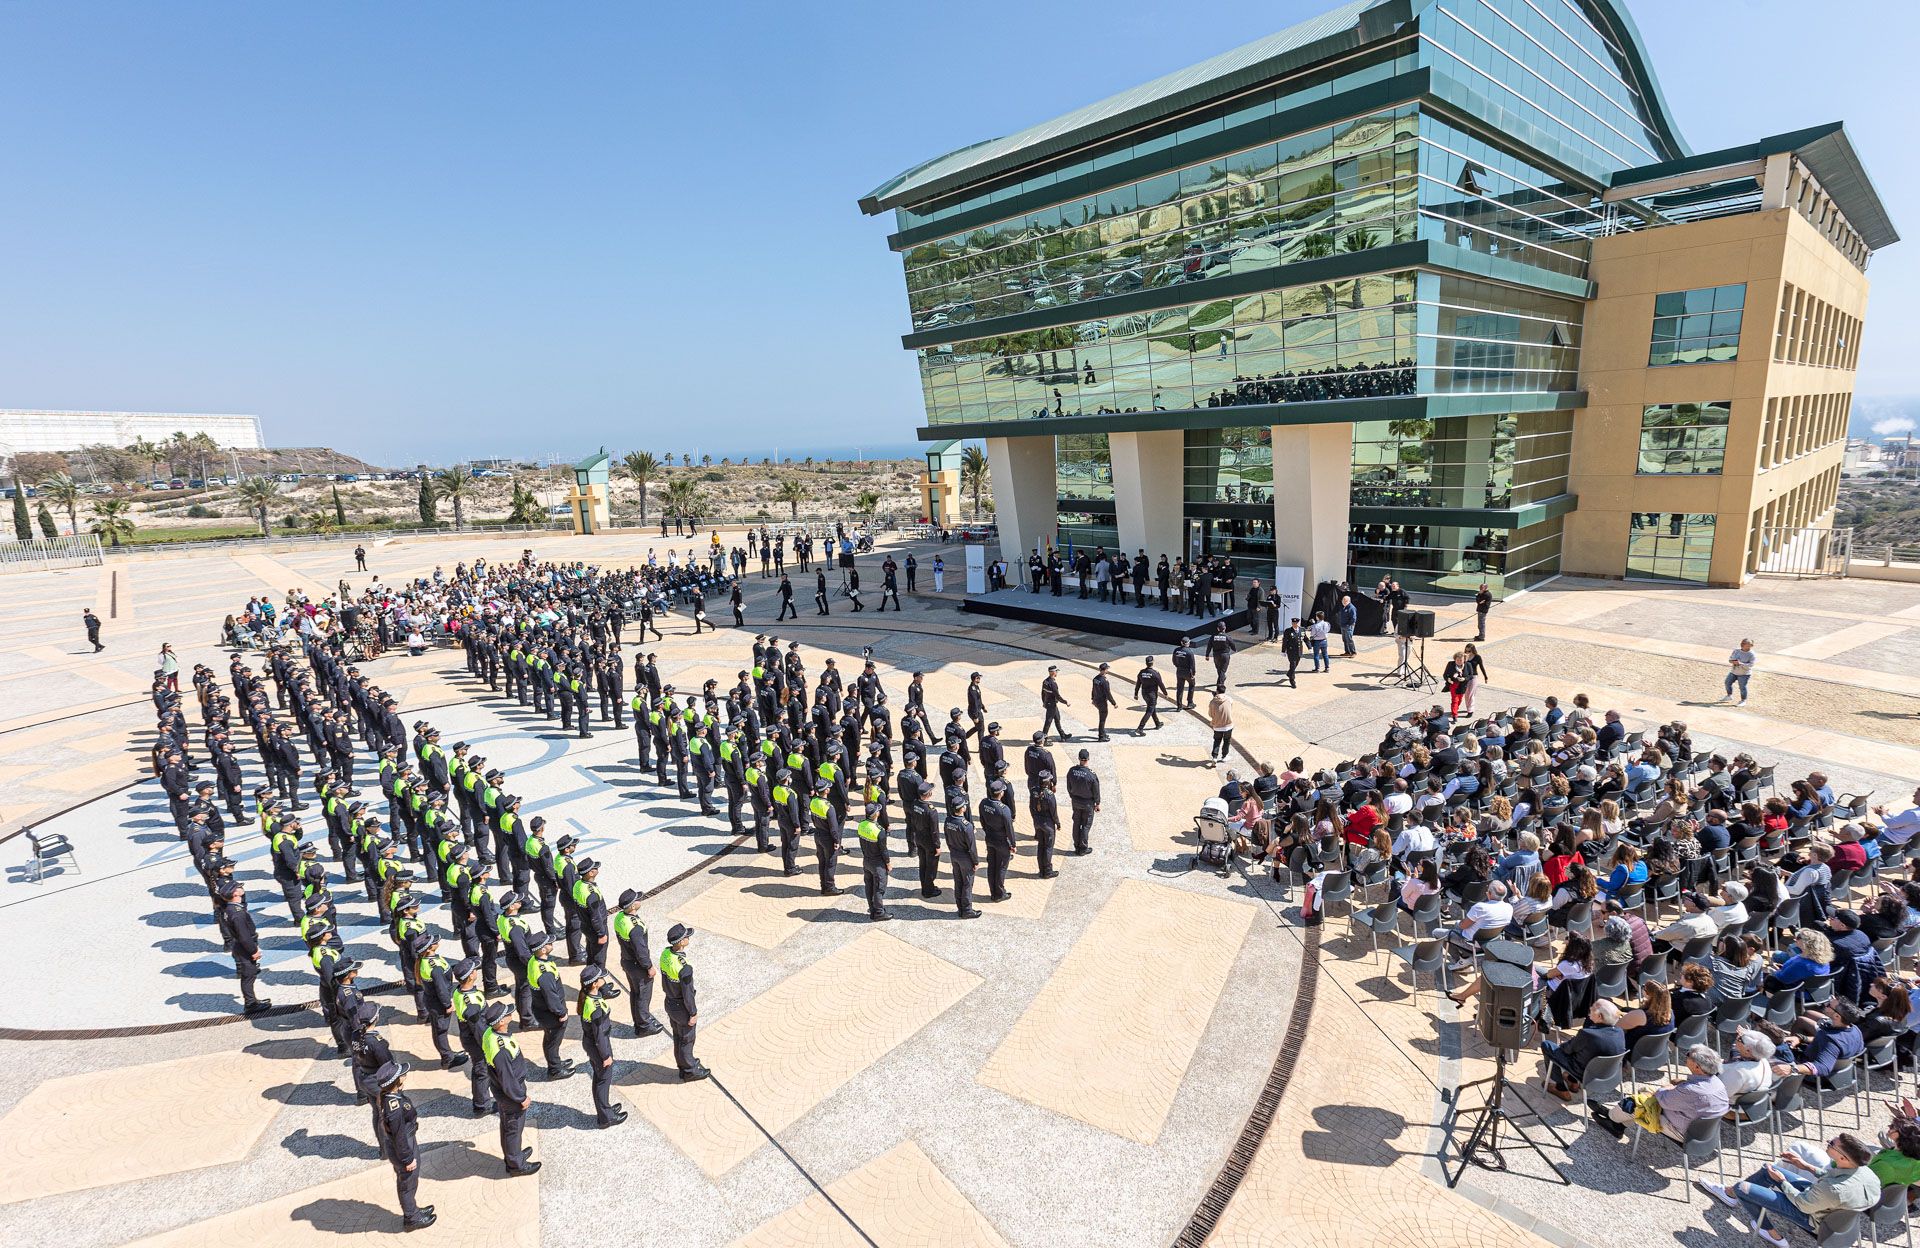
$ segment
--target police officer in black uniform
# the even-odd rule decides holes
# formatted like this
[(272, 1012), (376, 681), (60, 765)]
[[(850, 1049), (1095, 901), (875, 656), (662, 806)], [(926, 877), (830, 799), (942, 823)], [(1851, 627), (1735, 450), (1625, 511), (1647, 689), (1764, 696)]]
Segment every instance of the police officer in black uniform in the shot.
[(604, 1128), (617, 1126), (628, 1117), (626, 1109), (613, 1103), (611, 1097), (613, 1056), (611, 1000), (619, 996), (619, 990), (603, 967), (590, 963), (583, 969), (577, 1007), (598, 1125)]
[(416, 1133), (417, 1116), (413, 1103), (403, 1090), (407, 1066), (389, 1061), (375, 1074), (380, 1090), (380, 1114), (386, 1139), (388, 1157), (395, 1171), (398, 1198), (403, 1216), (403, 1228), (410, 1231), (431, 1226), (437, 1220), (433, 1206), (419, 1207), (416, 1202), (420, 1155)]
[(1092, 702), (1098, 716), (1097, 741), (1105, 742), (1109, 740), (1106, 724), (1110, 709), (1118, 706), (1117, 700), (1113, 695), (1108, 674), (1109, 664), (1103, 662), (1099, 666), (1098, 672), (1092, 680)]
[(526, 1112), (531, 1102), (524, 1075), (524, 1063), (517, 1043), (507, 1032), (512, 1010), (503, 1002), (495, 1002), (487, 1007), (483, 1017), (488, 1029), (482, 1040), (500, 1122), (503, 1156), (509, 1177), (536, 1173), (543, 1163), (530, 1159), (522, 1144)]
[(630, 991), (630, 1009), (635, 1039), (657, 1034), (664, 1029), (650, 1011), (653, 989), (657, 975), (649, 944), (649, 931), (639, 916), (641, 894), (628, 888), (619, 896), (619, 909), (612, 915), (612, 930), (619, 948), (620, 964)]
[(1100, 810), (1100, 786), (1098, 777), (1089, 766), (1089, 750), (1083, 749), (1078, 752), (1078, 762), (1068, 771), (1067, 784), (1073, 820), (1072, 833), (1075, 856), (1084, 856), (1090, 853), (1090, 834), (1094, 815)]
[[(947, 813), (944, 823), (944, 836), (952, 861), (953, 880), (958, 916), (964, 920), (979, 917), (981, 913), (972, 903), (972, 885), (978, 862), (977, 842), (974, 827), (968, 814), (964, 788), (949, 790), (947, 797)], [(923, 889), (926, 877), (923, 872)]]
[(697, 1027), (697, 1004), (693, 968), (685, 956), (693, 929), (677, 923), (668, 932), (668, 944), (661, 952), (660, 969), (665, 988), (665, 1003), (672, 1031), (675, 1059), (681, 1081), (695, 1081), (710, 1078), (710, 1072), (694, 1055), (694, 1045)]

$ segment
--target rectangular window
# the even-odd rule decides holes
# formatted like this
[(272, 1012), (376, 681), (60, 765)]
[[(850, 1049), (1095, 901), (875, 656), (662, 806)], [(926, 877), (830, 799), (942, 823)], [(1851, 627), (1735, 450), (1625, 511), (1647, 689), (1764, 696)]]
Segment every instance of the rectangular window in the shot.
[(1626, 573), (1628, 579), (1704, 582), (1708, 580), (1717, 517), (1712, 514), (1664, 513), (1634, 513), (1630, 515)]
[(1736, 359), (1746, 291), (1744, 283), (1711, 288), (1663, 293), (1656, 296), (1650, 341), (1649, 366), (1731, 361)]
[(1638, 466), (1639, 475), (1717, 475), (1722, 472), (1730, 412), (1730, 400), (1721, 402), (1650, 405), (1643, 409)]

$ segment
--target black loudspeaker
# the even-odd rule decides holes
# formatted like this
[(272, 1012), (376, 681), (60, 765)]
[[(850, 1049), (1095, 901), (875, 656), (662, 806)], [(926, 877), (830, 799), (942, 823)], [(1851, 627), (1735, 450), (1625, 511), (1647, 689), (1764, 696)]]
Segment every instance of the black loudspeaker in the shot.
[(1497, 1049), (1524, 1050), (1532, 1045), (1532, 993), (1533, 975), (1531, 970), (1491, 958), (1482, 960), (1482, 985), (1480, 993), (1479, 1027), (1488, 1045)]
[(1419, 638), (1432, 638), (1435, 634), (1435, 616), (1433, 611), (1410, 609), (1403, 613), (1408, 636)]

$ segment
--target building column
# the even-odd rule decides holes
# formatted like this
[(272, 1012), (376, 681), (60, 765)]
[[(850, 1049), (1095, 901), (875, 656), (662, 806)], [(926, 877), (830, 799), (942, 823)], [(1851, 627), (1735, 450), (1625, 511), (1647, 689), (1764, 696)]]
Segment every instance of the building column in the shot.
[(1304, 598), (1309, 603), (1320, 580), (1345, 580), (1347, 566), (1353, 445), (1352, 423), (1272, 427), (1277, 567), (1299, 566), (1305, 569), (1303, 588)]
[[(1001, 556), (1011, 564), (1022, 564), (1037, 542), (1050, 546), (1057, 535), (1056, 441), (1052, 435), (986, 438), (996, 522), (999, 528)], [(1015, 571), (1012, 575), (1016, 582), (1025, 574)]]
[(1109, 434), (1109, 448), (1114, 490), (1114, 505), (1120, 551), (1129, 557), (1144, 549), (1151, 564), (1162, 554), (1176, 560), (1184, 551), (1184, 471), (1185, 433), (1181, 429)]
[[(1487, 491), (1491, 478), (1495, 426), (1499, 418), (1489, 413), (1465, 417), (1442, 418), (1433, 422), (1436, 457), (1431, 474), (1434, 485), (1442, 493), (1433, 505), (1478, 510), (1488, 507)], [(1480, 526), (1434, 526), (1429, 527), (1429, 545), (1441, 552), (1443, 569), (1453, 567), (1472, 539), (1482, 531)]]

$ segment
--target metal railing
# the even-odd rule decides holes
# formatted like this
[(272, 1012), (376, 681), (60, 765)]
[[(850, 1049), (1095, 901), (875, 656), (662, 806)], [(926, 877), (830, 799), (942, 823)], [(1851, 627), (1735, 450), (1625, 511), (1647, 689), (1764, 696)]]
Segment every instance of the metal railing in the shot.
[(1851, 555), (1853, 531), (1851, 527), (1776, 527), (1755, 528), (1750, 540), (1749, 569), (1755, 574), (1810, 578), (1836, 578), (1846, 576)]
[(104, 561), (99, 535), (88, 533), (50, 538), (36, 538), (25, 541), (13, 540), (0, 541), (0, 571), (20, 571), (70, 567), (97, 566)]
[(1880, 566), (1909, 565), (1920, 565), (1920, 546), (1875, 545), (1865, 546), (1856, 544), (1852, 549), (1851, 556), (1853, 562), (1876, 564)]

